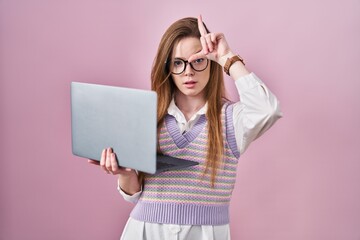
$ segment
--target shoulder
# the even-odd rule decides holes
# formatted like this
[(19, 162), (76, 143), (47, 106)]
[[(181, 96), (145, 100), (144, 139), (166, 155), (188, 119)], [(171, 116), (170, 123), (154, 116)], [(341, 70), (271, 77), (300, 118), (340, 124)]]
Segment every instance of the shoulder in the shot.
[(230, 111), (232, 113), (235, 102), (233, 102), (227, 99), (223, 99), (222, 104), (222, 114), (226, 114), (226, 116), (229, 112)]

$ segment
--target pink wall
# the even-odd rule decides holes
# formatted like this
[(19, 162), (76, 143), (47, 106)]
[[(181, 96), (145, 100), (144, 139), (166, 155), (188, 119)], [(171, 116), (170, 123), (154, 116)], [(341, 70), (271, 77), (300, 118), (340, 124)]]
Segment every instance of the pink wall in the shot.
[[(202, 15), (210, 30), (224, 32), (232, 48), (246, 59), (247, 66), (263, 79), (281, 100), (284, 117), (266, 134), (252, 145), (241, 160), (237, 184), (232, 202), (231, 223), (233, 239), (256, 240), (344, 240), (360, 240), (360, 156), (359, 151), (360, 119), (359, 96), (360, 80), (360, 4), (358, 0), (288, 1), (284, 0), (264, 1), (197, 1), (134, 1), (130, 4), (123, 1), (96, 0), (49, 1), (43, 0), (1, 0), (0, 5), (0, 148), (2, 155), (0, 173), (0, 239), (8, 240), (19, 239), (118, 239), (132, 206), (121, 199), (116, 190), (116, 178), (105, 174), (82, 159), (71, 155), (69, 89), (70, 81), (85, 81), (150, 89), (149, 76), (151, 64), (161, 35), (169, 24), (180, 17)], [(233, 82), (228, 79), (227, 84), (231, 98), (235, 99)]]

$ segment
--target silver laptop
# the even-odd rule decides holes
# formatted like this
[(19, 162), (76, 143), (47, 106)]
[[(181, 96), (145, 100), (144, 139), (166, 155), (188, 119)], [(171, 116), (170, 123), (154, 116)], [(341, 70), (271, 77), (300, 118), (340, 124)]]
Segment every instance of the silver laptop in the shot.
[(119, 166), (134, 169), (151, 174), (193, 166), (199, 163), (195, 162), (157, 154), (157, 94), (153, 91), (143, 90), (85, 83), (71, 82), (71, 106), (72, 140), (72, 151), (74, 155), (90, 159), (100, 160), (102, 150), (108, 147), (112, 147), (117, 156)]

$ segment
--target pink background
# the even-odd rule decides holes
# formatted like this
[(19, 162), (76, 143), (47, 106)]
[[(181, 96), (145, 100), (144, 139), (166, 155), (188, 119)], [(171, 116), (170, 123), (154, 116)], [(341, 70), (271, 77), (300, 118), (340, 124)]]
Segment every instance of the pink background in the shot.
[[(8, 240), (19, 239), (118, 239), (132, 206), (121, 198), (116, 189), (116, 177), (106, 175), (97, 168), (87, 164), (86, 160), (72, 156), (70, 132), (70, 81), (82, 81), (150, 89), (149, 73), (161, 34), (173, 21), (186, 16), (196, 16), (201, 12), (210, 30), (224, 32), (232, 49), (246, 59), (247, 66), (263, 79), (280, 99), (284, 116), (269, 132), (252, 144), (240, 161), (237, 183), (231, 206), (232, 239), (257, 240), (360, 240), (360, 156), (359, 152), (360, 94), (360, 2), (356, 0), (314, 0), (291, 1), (284, 0), (262, 1), (256, 0), (234, 1), (155, 1), (85, 0), (59, 1), (35, 0), (0, 0), (0, 137), (1, 143), (0, 194), (0, 239)], [(236, 100), (236, 96), (232, 80), (226, 79), (230, 99)]]

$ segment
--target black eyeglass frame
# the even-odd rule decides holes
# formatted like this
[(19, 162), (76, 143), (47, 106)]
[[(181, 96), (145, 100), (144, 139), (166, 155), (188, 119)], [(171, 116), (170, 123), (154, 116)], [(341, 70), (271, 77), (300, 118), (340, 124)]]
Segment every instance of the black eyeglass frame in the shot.
[[(201, 72), (205, 70), (208, 67), (209, 63), (209, 59), (207, 58), (202, 58), (205, 59), (207, 61), (206, 66), (201, 70), (197, 70), (193, 67), (192, 63), (187, 60), (184, 60), (180, 58), (176, 58), (176, 60), (182, 61), (184, 64), (184, 69), (179, 73), (175, 73), (171, 71), (170, 72), (173, 74), (178, 75), (182, 74), (186, 69), (188, 63), (189, 64), (193, 70), (197, 72)], [(170, 68), (172, 67), (168, 66), (170, 71)], [(199, 60), (197, 59), (193, 61)], [(171, 62), (170, 60), (169, 62)]]

